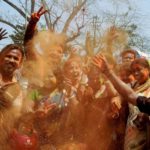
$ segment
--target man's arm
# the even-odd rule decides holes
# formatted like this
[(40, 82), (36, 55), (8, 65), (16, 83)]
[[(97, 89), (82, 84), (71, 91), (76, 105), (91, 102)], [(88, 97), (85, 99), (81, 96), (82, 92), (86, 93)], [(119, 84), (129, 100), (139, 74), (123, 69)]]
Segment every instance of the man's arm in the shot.
[(138, 103), (136, 101), (138, 96), (137, 95), (131, 88), (118, 78), (116, 74), (109, 68), (109, 65), (106, 59), (103, 55), (99, 54), (97, 55), (93, 58), (93, 64), (97, 66), (108, 78), (111, 81), (115, 88), (119, 93), (120, 94), (124, 97), (125, 97), (127, 101), (135, 105)]
[(39, 20), (41, 16), (47, 12), (47, 10), (43, 10), (43, 8), (42, 6), (39, 10), (31, 15), (31, 18), (27, 26), (27, 27), (24, 38), (24, 46), (25, 44), (27, 51), (26, 49), (26, 53), (25, 51), (27, 59), (32, 59), (36, 58), (33, 56), (35, 55), (34, 52), (30, 51), (27, 47), (27, 43), (32, 39), (36, 30), (36, 25)]

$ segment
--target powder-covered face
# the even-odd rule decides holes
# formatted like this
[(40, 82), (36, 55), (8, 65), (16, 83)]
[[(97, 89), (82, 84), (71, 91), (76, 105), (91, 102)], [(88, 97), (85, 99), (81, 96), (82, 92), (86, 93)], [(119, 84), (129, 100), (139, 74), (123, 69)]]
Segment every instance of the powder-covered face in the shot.
[(66, 67), (68, 68), (64, 70), (66, 70), (65, 74), (72, 80), (78, 80), (81, 76), (82, 71), (81, 64), (75, 61), (73, 61)]
[(56, 85), (56, 76), (51, 72), (49, 72), (44, 79), (44, 87), (49, 89), (53, 89)]
[(63, 49), (59, 46), (54, 46), (56, 47), (52, 47), (49, 52), (49, 56), (51, 61), (54, 63), (60, 63), (61, 61), (61, 59), (63, 55)]
[(133, 53), (128, 53), (124, 54), (124, 56), (122, 57), (122, 61), (123, 63), (130, 62), (134, 61), (135, 57)]
[(0, 57), (2, 57), (0, 62), (0, 66), (2, 67), (6, 74), (7, 73), (11, 73), (9, 74), (13, 73), (16, 69), (18, 69), (21, 63), (22, 59), (22, 53), (18, 50), (14, 49), (5, 53)]
[(149, 75), (150, 73), (148, 68), (141, 66), (143, 65), (138, 64), (134, 64), (131, 69), (132, 69), (133, 74), (136, 80), (141, 84), (145, 83), (149, 78)]

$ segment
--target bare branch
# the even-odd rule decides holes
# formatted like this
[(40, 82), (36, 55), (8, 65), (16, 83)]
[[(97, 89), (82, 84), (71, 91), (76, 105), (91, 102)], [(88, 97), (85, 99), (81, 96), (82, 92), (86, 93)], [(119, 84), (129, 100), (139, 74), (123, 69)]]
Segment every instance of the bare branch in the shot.
[(52, 22), (51, 15), (52, 9), (54, 5), (54, 1), (48, 10), (49, 22), (50, 20), (50, 26), (52, 26)]
[[(8, 0), (3, 0), (3, 1), (15, 9), (19, 14), (25, 18), (26, 18), (26, 14), (18, 7)], [(31, 18), (27, 17), (27, 21), (28, 20)]]
[(49, 18), (49, 23), (50, 31), (53, 31), (53, 27), (51, 15), (52, 9), (55, 3), (56, 2), (53, 2), (50, 7), (51, 8), (46, 9), (49, 11), (47, 11), (47, 15)]
[(26, 10), (25, 6), (21, 0), (19, 0), (19, 4), (20, 3), (22, 8), (25, 10)]
[(66, 42), (70, 42), (77, 38), (79, 35), (80, 37), (81, 32), (80, 31), (84, 26), (85, 25), (78, 26), (78, 23), (77, 26), (77, 32), (75, 33), (73, 33), (72, 37), (69, 37)]
[(82, 1), (84, 2), (78, 3), (80, 4), (75, 7), (70, 15), (67, 20), (62, 31), (64, 33), (66, 33), (71, 22), (74, 18), (84, 5), (87, 1), (87, 0)]
[(5, 24), (6, 24), (11, 27), (17, 31), (18, 31), (15, 25), (14, 25), (8, 21), (4, 20), (1, 18), (0, 17), (0, 22), (4, 23)]
[(58, 22), (61, 18), (63, 14), (63, 11), (59, 16), (58, 15), (52, 25), (53, 30), (54, 30), (56, 25), (57, 25)]
[[(47, 14), (44, 14), (45, 19), (46, 23), (46, 24), (49, 30), (50, 29), (51, 31), (51, 27), (49, 17), (48, 18)], [(45, 0), (41, 0), (41, 4), (42, 3), (45, 10), (47, 10), (47, 5)]]
[(35, 5), (35, 0), (31, 0), (31, 15), (34, 11)]

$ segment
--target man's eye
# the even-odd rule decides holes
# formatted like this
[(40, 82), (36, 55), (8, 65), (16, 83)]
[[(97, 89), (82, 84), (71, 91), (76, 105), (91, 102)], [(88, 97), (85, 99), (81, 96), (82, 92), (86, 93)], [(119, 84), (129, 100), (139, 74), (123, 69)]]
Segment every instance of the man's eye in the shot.
[(14, 60), (18, 60), (18, 57), (14, 57)]

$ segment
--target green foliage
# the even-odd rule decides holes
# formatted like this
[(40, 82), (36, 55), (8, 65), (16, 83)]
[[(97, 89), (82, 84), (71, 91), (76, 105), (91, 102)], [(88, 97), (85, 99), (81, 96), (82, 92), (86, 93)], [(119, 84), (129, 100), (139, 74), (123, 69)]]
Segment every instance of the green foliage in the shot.
[(25, 26), (23, 25), (16, 25), (16, 29), (13, 34), (10, 35), (11, 40), (12, 39), (14, 43), (19, 45), (22, 46), (23, 45), (25, 30)]

